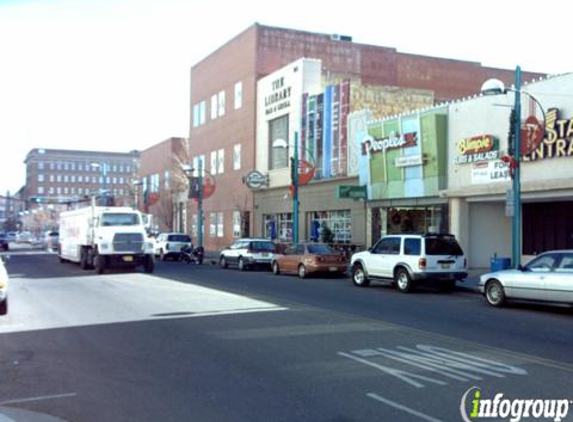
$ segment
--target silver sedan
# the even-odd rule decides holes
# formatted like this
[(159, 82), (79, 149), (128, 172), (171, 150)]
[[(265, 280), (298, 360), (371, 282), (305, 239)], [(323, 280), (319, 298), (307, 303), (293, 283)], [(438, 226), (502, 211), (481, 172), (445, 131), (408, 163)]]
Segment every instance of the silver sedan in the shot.
[(481, 292), (492, 306), (501, 306), (509, 299), (529, 300), (566, 303), (573, 303), (573, 250), (561, 250), (557, 251), (549, 251), (539, 255), (525, 266), (520, 266), (516, 269), (506, 270), (485, 274), (480, 277), (479, 286)]

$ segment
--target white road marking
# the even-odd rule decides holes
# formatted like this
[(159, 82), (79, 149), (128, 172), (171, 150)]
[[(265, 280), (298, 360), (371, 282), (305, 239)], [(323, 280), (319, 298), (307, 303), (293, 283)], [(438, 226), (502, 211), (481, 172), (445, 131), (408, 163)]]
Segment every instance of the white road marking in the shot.
[(375, 368), (390, 375), (394, 376), (411, 385), (417, 388), (423, 388), (426, 386), (421, 383), (414, 380), (415, 379), (433, 383), (442, 386), (447, 385), (447, 383), (439, 380), (417, 374), (409, 373), (409, 372), (385, 366), (363, 359), (357, 357), (343, 352), (338, 352), (338, 355), (345, 357)]
[(441, 420), (433, 417), (417, 411), (393, 401), (389, 400), (378, 395), (374, 393), (370, 393), (366, 395), (373, 399), (385, 404), (412, 415), (429, 422), (444, 422)]
[[(73, 397), (77, 395), (77, 393), (66, 393), (64, 394), (50, 395), (42, 396), (27, 398), (16, 399), (0, 402), (0, 406), (29, 402), (55, 399), (69, 397)], [(1, 422), (1, 418), (0, 421)]]

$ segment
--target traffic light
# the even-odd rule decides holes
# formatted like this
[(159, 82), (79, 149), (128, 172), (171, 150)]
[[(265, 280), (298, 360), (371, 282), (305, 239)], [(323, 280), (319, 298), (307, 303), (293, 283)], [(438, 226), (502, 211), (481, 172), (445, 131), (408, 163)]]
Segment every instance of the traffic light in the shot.
[(515, 134), (516, 136), (515, 129), (516, 126), (515, 121), (516, 117), (516, 113), (514, 108), (512, 108), (510, 113), (509, 120), (508, 144), (508, 155), (513, 156), (515, 155)]
[(295, 162), (294, 157), (290, 157), (290, 163), (291, 181), (291, 185), (295, 186), (297, 181), (296, 176), (297, 178), (297, 170), (298, 170)]

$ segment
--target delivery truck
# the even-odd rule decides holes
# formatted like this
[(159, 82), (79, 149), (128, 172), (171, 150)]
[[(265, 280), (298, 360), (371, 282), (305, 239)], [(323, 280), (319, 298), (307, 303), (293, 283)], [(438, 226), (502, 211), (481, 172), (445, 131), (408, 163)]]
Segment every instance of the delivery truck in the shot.
[(58, 251), (60, 262), (65, 262), (69, 261), (79, 263), (82, 269), (89, 269), (94, 268), (98, 274), (102, 274), (109, 268), (116, 266), (136, 268), (141, 265), (146, 273), (152, 273), (154, 269), (153, 245), (147, 235), (144, 217), (140, 212), (128, 207), (104, 207), (92, 205), (90, 206), (60, 213), (59, 244)]

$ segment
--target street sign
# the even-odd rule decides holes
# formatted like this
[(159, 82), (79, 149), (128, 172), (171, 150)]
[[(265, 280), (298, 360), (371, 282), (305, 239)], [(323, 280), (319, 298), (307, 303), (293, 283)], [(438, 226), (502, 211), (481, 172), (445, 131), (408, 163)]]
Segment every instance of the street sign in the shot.
[(506, 194), (506, 206), (505, 211), (506, 217), (513, 217), (514, 215), (514, 200), (513, 189), (507, 189)]
[(366, 186), (357, 186), (341, 185), (337, 186), (336, 197), (339, 199), (367, 199), (367, 191)]

